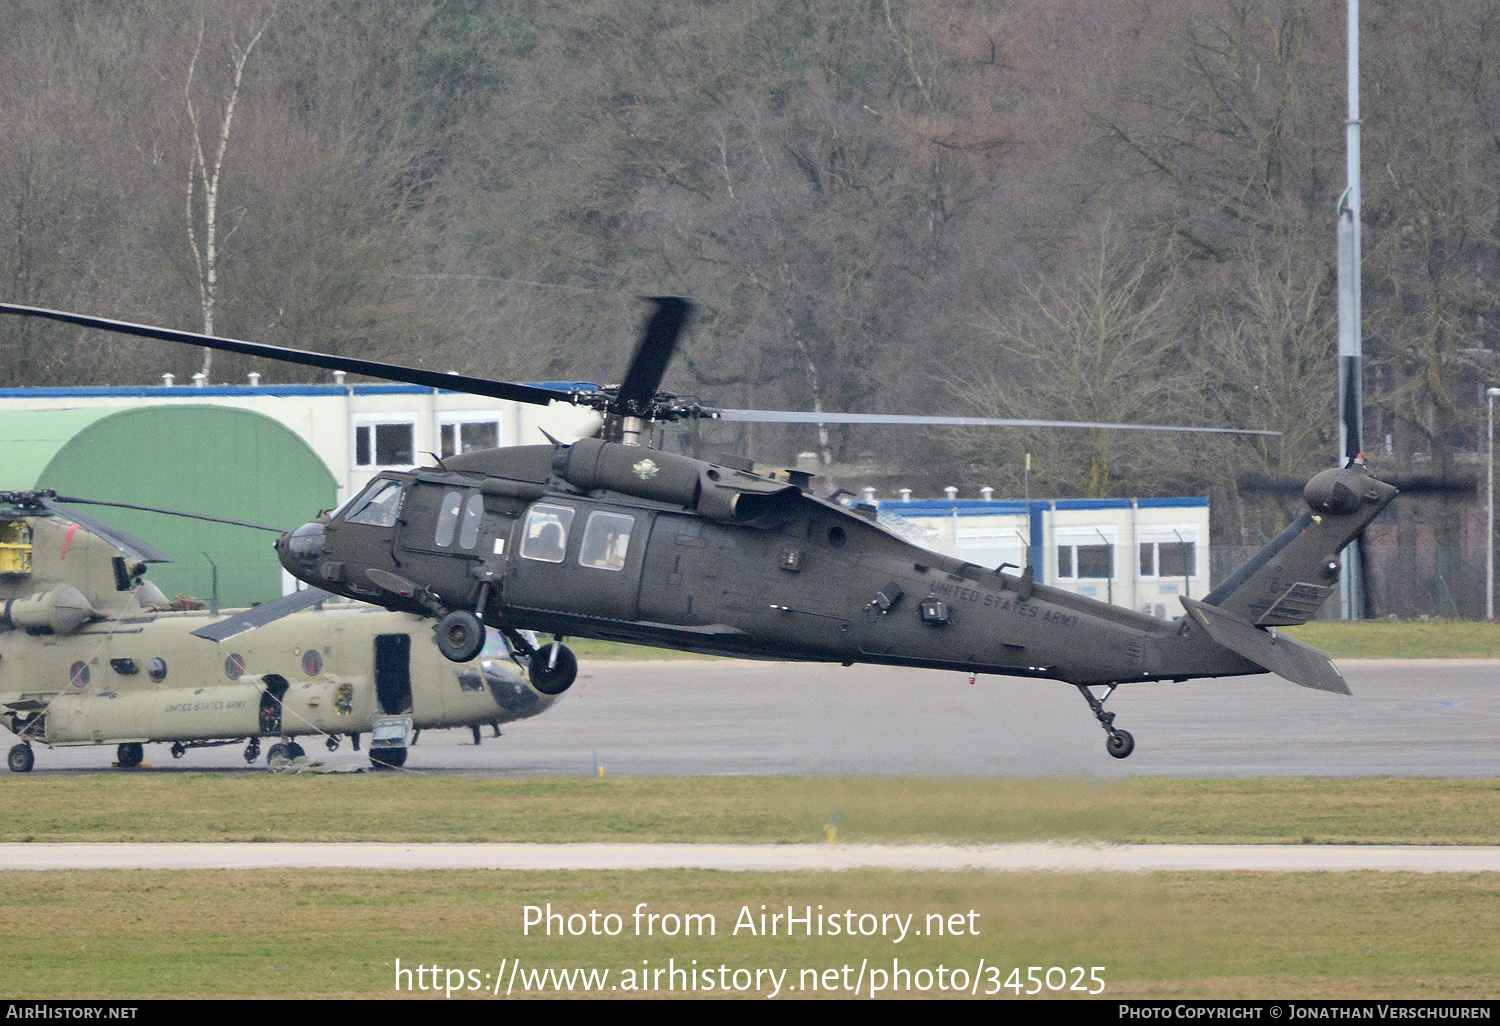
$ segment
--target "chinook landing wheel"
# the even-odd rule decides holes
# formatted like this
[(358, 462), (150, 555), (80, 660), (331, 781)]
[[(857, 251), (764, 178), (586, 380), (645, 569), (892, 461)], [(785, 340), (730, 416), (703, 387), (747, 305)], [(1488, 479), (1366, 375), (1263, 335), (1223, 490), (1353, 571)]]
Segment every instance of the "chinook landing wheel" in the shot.
[(455, 662), (467, 662), (478, 656), (482, 650), (486, 639), (486, 633), (483, 624), (474, 613), (464, 610), (458, 610), (446, 614), (435, 627), (437, 644), (441, 653), (449, 660)]
[(30, 772), (34, 765), (34, 753), (29, 744), (17, 744), (11, 748), (8, 754), (8, 765), (11, 772), (18, 773)]
[(1134, 744), (1133, 736), (1126, 730), (1116, 730), (1109, 735), (1106, 742), (1108, 754), (1117, 759), (1125, 759), (1133, 752)]
[(132, 769), (140, 765), (143, 760), (144, 754), (143, 744), (136, 742), (121, 743), (117, 749), (117, 764), (120, 769)]
[(576, 678), (578, 669), (577, 659), (570, 649), (559, 644), (539, 647), (531, 657), (528, 672), (530, 682), (539, 693), (551, 696), (560, 695), (569, 688)]
[(270, 746), (267, 751), (266, 760), (267, 768), (274, 771), (284, 769), (291, 759), (287, 744), (277, 743)]

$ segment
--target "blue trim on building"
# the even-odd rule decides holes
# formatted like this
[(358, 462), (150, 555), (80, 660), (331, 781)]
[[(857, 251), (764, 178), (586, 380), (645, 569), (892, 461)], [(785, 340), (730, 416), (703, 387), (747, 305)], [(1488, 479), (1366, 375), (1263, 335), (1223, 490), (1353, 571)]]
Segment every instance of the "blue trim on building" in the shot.
[[(909, 518), (930, 517), (1017, 515), (1028, 513), (1026, 501), (1006, 500), (986, 502), (982, 500), (935, 500), (893, 501), (878, 502), (878, 510)], [(1061, 511), (1129, 509), (1133, 506), (1140, 509), (1173, 508), (1208, 508), (1209, 500), (1205, 497), (1130, 498), (1030, 500), (1031, 517), (1038, 518), (1042, 511), (1051, 509)]]
[(1142, 509), (1161, 508), (1209, 508), (1209, 499), (1205, 497), (1167, 497), (1163, 498), (1137, 499), (1138, 508)]
[[(97, 386), (42, 388), (0, 388), (0, 398), (156, 398), (186, 399), (212, 397), (246, 398), (266, 395), (279, 397), (340, 396), (352, 390), (354, 395), (374, 395), (431, 394), (433, 389), (418, 385), (360, 383), (351, 385), (249, 385)], [(598, 385), (588, 382), (545, 381), (526, 383), (533, 386), (561, 392), (596, 389)], [(443, 395), (465, 394), (440, 390)]]
[(1106, 498), (1102, 499), (1058, 499), (1055, 508), (1059, 510), (1070, 510), (1127, 509), (1132, 508), (1132, 500), (1128, 499)]

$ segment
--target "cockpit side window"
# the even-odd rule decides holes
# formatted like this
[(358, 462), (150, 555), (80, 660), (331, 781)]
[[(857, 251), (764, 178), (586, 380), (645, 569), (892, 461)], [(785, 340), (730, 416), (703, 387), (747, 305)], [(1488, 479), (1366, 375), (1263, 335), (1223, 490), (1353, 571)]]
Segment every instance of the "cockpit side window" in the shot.
[(398, 481), (376, 480), (365, 493), (352, 504), (344, 518), (345, 522), (363, 524), (381, 527), (392, 527), (396, 525), (404, 488)]
[(453, 542), (463, 502), (463, 494), (455, 489), (444, 494), (438, 515), (434, 540), (435, 545), (439, 547), (450, 547)]
[(483, 497), (477, 493), (472, 493), (464, 504), (463, 517), (459, 533), (459, 546), (464, 549), (473, 549), (478, 541), (483, 517)]
[(554, 563), (562, 563), (567, 547), (567, 536), (575, 511), (569, 507), (547, 504), (536, 504), (528, 513), (524, 527), (520, 553), (525, 558)]

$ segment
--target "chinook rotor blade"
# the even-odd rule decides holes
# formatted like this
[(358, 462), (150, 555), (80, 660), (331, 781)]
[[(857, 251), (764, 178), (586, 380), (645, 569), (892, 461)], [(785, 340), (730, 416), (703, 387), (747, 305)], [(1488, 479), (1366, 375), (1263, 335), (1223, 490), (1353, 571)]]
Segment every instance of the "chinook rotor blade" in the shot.
[(369, 360), (331, 355), (133, 323), (61, 311), (10, 304), (0, 304), (0, 313), (47, 319), (126, 335), (173, 342), (325, 369), (365, 375), (429, 387), (545, 406), (554, 401), (575, 402), (578, 394), (540, 387), (457, 374), (430, 371)]
[(648, 322), (619, 389), (612, 412), (648, 416), (659, 386), (675, 350), (693, 304), (680, 296), (647, 297), (657, 307)]
[(334, 596), (317, 588), (308, 588), (249, 609), (215, 623), (191, 632), (195, 636), (216, 642), (222, 642), (291, 614), (308, 608)]
[(67, 496), (56, 496), (54, 502), (102, 506), (142, 511), (260, 530), (284, 535), (290, 529), (242, 521), (234, 519), (156, 507)]
[(149, 544), (100, 519), (62, 504), (49, 497), (40, 497), (39, 502), (43, 508), (75, 523), (113, 545), (129, 558), (145, 563), (169, 563), (175, 560)]
[(726, 421), (741, 422), (832, 424), (893, 424), (968, 427), (1005, 427), (1096, 429), (1281, 436), (1281, 432), (1268, 430), (1122, 423), (941, 416), (826, 413), (703, 408), (702, 416)]

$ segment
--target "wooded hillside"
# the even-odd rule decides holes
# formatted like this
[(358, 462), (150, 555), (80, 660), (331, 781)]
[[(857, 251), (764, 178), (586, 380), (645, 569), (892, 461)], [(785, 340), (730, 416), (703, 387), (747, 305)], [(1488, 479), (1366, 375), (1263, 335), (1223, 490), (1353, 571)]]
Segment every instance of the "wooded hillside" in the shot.
[[(803, 0), (437, 0), (433, 2), (210, 0), (11, 0), (0, 7), (0, 223), (4, 299), (507, 378), (611, 380), (623, 367), (647, 294), (682, 293), (702, 304), (686, 351), (664, 384), (726, 406), (1210, 423), (1283, 430), (1285, 443), (1067, 433), (828, 431), (830, 456), (901, 469), (915, 483), (1018, 491), (1024, 452), (1033, 453), (1032, 494), (1233, 493), (1237, 473), (1307, 474), (1335, 459), (1335, 210), (1343, 186), (1344, 4), (1335, 0), (862, 0), (830, 4)], [(1445, 474), (1484, 449), (1484, 385), (1495, 383), (1497, 214), (1500, 209), (1500, 0), (1365, 0), (1363, 33), (1366, 439), (1380, 467)], [(5, 322), (0, 325), (0, 385), (129, 383), (200, 370), (202, 354)], [(823, 444), (811, 426), (720, 440), (784, 460)], [(212, 379), (241, 380), (248, 364), (220, 355)], [(305, 370), (257, 366), (270, 381), (309, 380)]]

